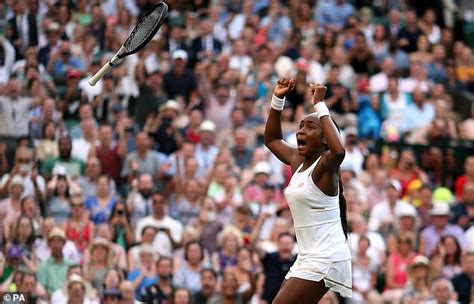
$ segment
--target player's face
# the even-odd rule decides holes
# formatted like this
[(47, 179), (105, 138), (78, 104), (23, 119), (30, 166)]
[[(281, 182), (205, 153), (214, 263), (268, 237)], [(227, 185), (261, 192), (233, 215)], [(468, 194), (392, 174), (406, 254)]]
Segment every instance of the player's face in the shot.
[(320, 149), (323, 144), (324, 136), (322, 130), (322, 126), (317, 116), (313, 115), (308, 115), (301, 121), (298, 130), (296, 134), (297, 138), (297, 145), (298, 153), (303, 156), (310, 156)]

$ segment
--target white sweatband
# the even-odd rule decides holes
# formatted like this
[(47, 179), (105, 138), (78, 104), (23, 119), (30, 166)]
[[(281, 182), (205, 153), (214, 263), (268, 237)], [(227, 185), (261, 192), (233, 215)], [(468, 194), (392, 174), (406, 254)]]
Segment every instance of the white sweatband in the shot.
[(281, 111), (284, 109), (285, 99), (285, 97), (281, 99), (274, 95), (272, 97), (271, 106), (274, 110)]
[(323, 116), (330, 116), (330, 113), (328, 108), (324, 102), (319, 102), (315, 104), (313, 108), (314, 108), (315, 112), (317, 115), (320, 120)]

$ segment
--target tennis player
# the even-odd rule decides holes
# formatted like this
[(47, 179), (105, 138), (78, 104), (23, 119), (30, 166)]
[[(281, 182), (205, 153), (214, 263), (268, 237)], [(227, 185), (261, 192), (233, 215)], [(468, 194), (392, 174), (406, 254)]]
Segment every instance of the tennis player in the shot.
[(329, 289), (345, 297), (351, 297), (352, 291), (351, 255), (347, 238), (347, 229), (346, 207), (340, 175), (340, 166), (346, 154), (337, 128), (331, 117), (329, 110), (323, 101), (327, 88), (320, 85), (310, 85), (309, 89), (311, 94), (315, 112), (302, 119), (297, 130), (297, 148), (292, 147), (283, 141), (280, 119), (286, 97), (295, 86), (295, 81), (283, 78), (278, 81), (273, 93), (270, 112), (265, 128), (265, 145), (283, 162), (292, 167), (292, 177), (285, 193), (293, 218), (299, 253), (295, 263), (290, 269), (273, 303), (283, 304), (294, 303), (317, 303)]

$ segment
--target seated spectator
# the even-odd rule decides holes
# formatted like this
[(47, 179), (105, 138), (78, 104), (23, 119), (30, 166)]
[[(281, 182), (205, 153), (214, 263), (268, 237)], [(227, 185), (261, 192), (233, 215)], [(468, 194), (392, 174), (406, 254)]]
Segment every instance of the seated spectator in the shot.
[(437, 279), (432, 283), (431, 290), (433, 299), (424, 303), (429, 304), (439, 304), (443, 303), (450, 304), (455, 304), (460, 302), (453, 300), (457, 296), (454, 290), (453, 284), (449, 280), (445, 279)]
[(59, 157), (51, 158), (44, 162), (41, 168), (41, 172), (45, 177), (48, 181), (52, 177), (54, 169), (57, 167), (61, 167), (65, 168), (65, 173), (72, 177), (78, 177), (84, 173), (84, 163), (80, 160), (75, 158), (71, 156), (72, 146), (72, 140), (68, 137), (63, 137), (58, 140)]
[(51, 251), (51, 257), (50, 257), (39, 265), (37, 275), (38, 280), (46, 289), (46, 290), (50, 295), (61, 287), (66, 278), (67, 270), (74, 263), (63, 256), (63, 250), (66, 240), (64, 231), (59, 228), (53, 228), (48, 235), (48, 245)]
[(129, 220), (129, 216), (125, 205), (122, 201), (118, 201), (112, 210), (111, 215), (108, 221), (113, 234), (112, 238), (112, 242), (120, 246), (126, 251), (134, 242), (134, 233), (133, 228)]
[(458, 296), (457, 300), (461, 303), (470, 303), (472, 299), (472, 286), (474, 274), (474, 251), (468, 251), (463, 254), (462, 261), (462, 266), (463, 272), (453, 277), (451, 281)]
[(229, 302), (238, 304), (245, 303), (242, 295), (239, 291), (239, 287), (237, 275), (232, 270), (228, 269), (223, 272), (223, 279), (221, 289), (221, 293), (214, 297), (209, 300), (208, 303), (212, 304), (225, 303)]
[(67, 175), (66, 177), (63, 172), (56, 173), (48, 184), (47, 189), (47, 198), (48, 200), (46, 205), (47, 209), (47, 216), (52, 217), (57, 225), (62, 225), (71, 215), (71, 204), (70, 199), (75, 187), (73, 183)]
[[(88, 198), (95, 195), (96, 191), (96, 184), (98, 179), (101, 175), (102, 169), (101, 164), (97, 158), (92, 156), (87, 159), (86, 164), (85, 174), (77, 178), (76, 182), (81, 189), (81, 193), (83, 197)], [(116, 184), (115, 182), (111, 177), (110, 182), (110, 188), (113, 195), (115, 195), (117, 191), (116, 188)]]
[(287, 233), (283, 233), (278, 236), (277, 247), (277, 251), (272, 253), (267, 253), (264, 251), (259, 249), (259, 253), (265, 277), (265, 281), (263, 289), (263, 299), (270, 303), (276, 295), (280, 287), (278, 283), (282, 282), (290, 267), (294, 262), (296, 257), (292, 253), (294, 245), (294, 237)]
[(150, 149), (151, 147), (151, 143), (148, 135), (142, 132), (136, 135), (135, 139), (136, 151), (128, 153), (124, 161), (122, 171), (120, 176), (129, 180), (130, 181), (142, 174), (147, 173), (153, 176), (155, 180), (160, 180), (163, 174), (162, 169), (165, 159), (164, 155)]
[(190, 241), (185, 246), (185, 255), (186, 263), (181, 268), (176, 270), (175, 276), (173, 278), (173, 285), (177, 288), (184, 288), (188, 289), (192, 292), (198, 292), (201, 288), (201, 270), (203, 266), (202, 262), (204, 258), (204, 253), (202, 245), (196, 241)]
[(470, 181), (474, 183), (474, 157), (472, 156), (468, 156), (464, 161), (464, 174), (458, 177), (455, 182), (455, 192), (456, 196), (458, 199), (462, 197), (463, 192), (464, 184)]
[(431, 277), (431, 265), (429, 259), (423, 256), (417, 256), (413, 261), (408, 270), (409, 276), (409, 283), (405, 288), (402, 295), (401, 299), (402, 303), (419, 302), (428, 301), (431, 297), (430, 293)]
[(156, 301), (164, 301), (168, 300), (174, 291), (174, 287), (172, 284), (172, 277), (173, 269), (172, 260), (168, 257), (160, 257), (156, 263), (156, 267), (157, 275), (159, 279), (157, 283), (146, 288), (144, 292), (140, 296), (140, 300), (147, 303), (153, 303)]
[(143, 217), (150, 215), (152, 207), (152, 201), (151, 197), (153, 188), (153, 178), (150, 174), (144, 173), (146, 174), (141, 174), (138, 178), (136, 186), (132, 186), (132, 188), (127, 199), (127, 210), (130, 215), (130, 221), (133, 226), (135, 226), (138, 220)]
[(234, 266), (228, 266), (224, 273), (225, 276), (225, 272), (232, 272), (236, 278), (237, 282), (237, 294), (245, 301), (249, 301), (252, 297), (255, 291), (256, 277), (254, 272), (255, 266), (253, 262), (253, 255), (252, 251), (245, 247), (240, 247), (237, 253), (237, 264)]
[(383, 235), (387, 236), (391, 232), (393, 232), (395, 227), (396, 222), (396, 213), (398, 209), (403, 208), (407, 203), (399, 199), (402, 190), (401, 185), (397, 180), (391, 179), (386, 186), (386, 200), (375, 205), (372, 210), (369, 217), (368, 227), (370, 231), (377, 231)]
[(377, 278), (377, 271), (376, 266), (367, 254), (367, 250), (370, 245), (370, 240), (366, 236), (362, 236), (359, 238), (358, 245), (357, 256), (353, 258), (352, 266), (353, 272), (353, 296), (350, 303), (355, 303), (367, 301), (369, 302), (378, 299), (378, 295), (375, 289)]
[(435, 202), (430, 212), (432, 224), (428, 226), (421, 231), (420, 238), (420, 253), (428, 255), (426, 256), (431, 256), (436, 249), (438, 243), (442, 237), (447, 235), (451, 235), (456, 238), (461, 247), (461, 248), (465, 248), (465, 238), (463, 230), (459, 226), (455, 225), (449, 224), (449, 206), (445, 203), (437, 203)]
[(107, 175), (102, 175), (97, 178), (96, 184), (96, 191), (95, 195), (86, 199), (85, 203), (86, 208), (90, 215), (90, 219), (96, 224), (100, 224), (106, 222), (110, 218), (113, 209), (118, 200), (115, 197), (111, 192), (110, 185), (110, 179)]
[(386, 264), (386, 285), (382, 296), (383, 296), (384, 301), (394, 302), (398, 303), (402, 296), (405, 287), (408, 281), (408, 274), (406, 271), (419, 255), (415, 251), (414, 244), (415, 240), (412, 233), (405, 233), (397, 236), (397, 251), (389, 255)]
[(152, 215), (140, 219), (137, 223), (135, 231), (135, 241), (141, 241), (141, 235), (143, 228), (149, 225), (152, 226), (159, 227), (159, 231), (153, 242), (159, 246), (158, 254), (162, 255), (171, 255), (174, 248), (180, 243), (182, 235), (183, 228), (180, 222), (173, 219), (167, 214), (166, 201), (165, 197), (157, 192), (152, 195)]
[(201, 271), (201, 289), (195, 293), (194, 298), (194, 304), (206, 304), (210, 300), (214, 298), (217, 294), (217, 281), (218, 277), (216, 272), (211, 268), (203, 268)]
[(219, 249), (213, 254), (212, 259), (212, 265), (215, 270), (221, 273), (223, 273), (226, 268), (230, 266), (235, 266), (237, 263), (237, 253), (239, 249), (243, 244), (243, 238), (242, 234), (239, 229), (233, 226), (225, 226), (223, 230), (218, 237)]
[(38, 173), (37, 167), (34, 161), (34, 152), (32, 149), (24, 147), (19, 147), (15, 153), (15, 163), (10, 173), (4, 174), (1, 180), (0, 193), (4, 195), (8, 193), (9, 187), (15, 176), (21, 177), (23, 182), (22, 183), (23, 188), (22, 195), (24, 196), (29, 195), (33, 196), (38, 200), (43, 200), (46, 194), (45, 179), (40, 175)]
[(63, 223), (63, 228), (66, 235), (66, 239), (71, 241), (75, 244), (77, 249), (83, 254), (85, 250), (90, 244), (94, 238), (94, 232), (95, 228), (94, 223), (90, 220), (87, 212), (85, 208), (85, 204), (84, 199), (80, 196), (75, 196), (71, 198), (70, 207), (71, 205), (71, 217)]
[(463, 189), (462, 196), (458, 203), (454, 204), (451, 208), (451, 223), (455, 224), (466, 230), (474, 225), (474, 182), (469, 182), (464, 183)]
[[(36, 257), (39, 264), (49, 259), (51, 255), (51, 252), (48, 241), (48, 236), (51, 231), (55, 228), (55, 223), (53, 218), (45, 217), (41, 225), (40, 238), (35, 241), (35, 247)], [(81, 252), (77, 248), (74, 242), (69, 240), (65, 237), (65, 242), (63, 248), (63, 257), (74, 262), (75, 263), (79, 263), (81, 260)]]
[(462, 272), (461, 263), (461, 259), (462, 251), (460, 246), (458, 242), (455, 237), (448, 235), (441, 238), (436, 250), (431, 258), (433, 269), (433, 277), (441, 277), (449, 280), (456, 275), (460, 274)]
[(83, 265), (83, 270), (84, 276), (92, 285), (97, 291), (99, 295), (102, 294), (105, 275), (108, 269), (112, 267), (113, 263), (112, 259), (113, 253), (108, 241), (101, 238), (97, 236), (91, 244), (87, 249), (91, 258), (88, 261), (88, 263)]
[(140, 246), (139, 253), (139, 262), (136, 269), (130, 269), (127, 279), (132, 282), (135, 293), (135, 298), (140, 298), (140, 295), (144, 293), (147, 288), (157, 283), (159, 278), (156, 269), (156, 264), (157, 258), (156, 251), (149, 245), (144, 244)]
[(4, 199), (0, 201), (0, 216), (5, 222), (3, 223), (11, 222), (15, 222), (21, 214), (21, 198), (24, 188), (24, 181), (22, 177), (16, 174), (10, 181), (8, 189), (8, 196)]
[(169, 298), (170, 300), (170, 304), (186, 303), (193, 303), (193, 299), (192, 292), (189, 290), (185, 288), (176, 288)]

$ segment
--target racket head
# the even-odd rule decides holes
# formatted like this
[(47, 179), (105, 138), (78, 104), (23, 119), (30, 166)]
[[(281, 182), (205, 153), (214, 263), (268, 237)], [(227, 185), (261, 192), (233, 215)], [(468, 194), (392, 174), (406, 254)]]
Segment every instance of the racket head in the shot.
[(165, 20), (167, 16), (168, 10), (168, 6), (165, 2), (161, 2), (157, 4), (142, 16), (135, 27), (130, 34), (126, 41), (124, 42), (123, 47), (120, 52), (116, 55), (120, 59), (137, 52), (143, 48), (155, 35)]

